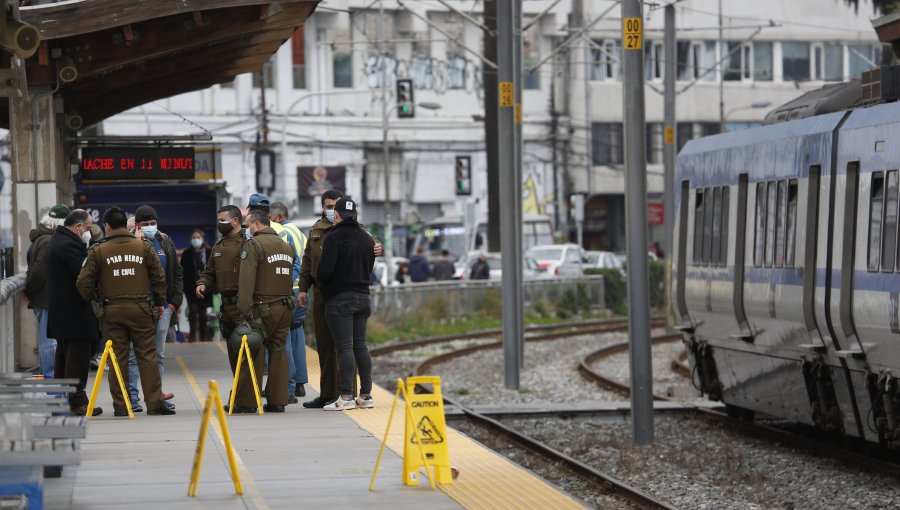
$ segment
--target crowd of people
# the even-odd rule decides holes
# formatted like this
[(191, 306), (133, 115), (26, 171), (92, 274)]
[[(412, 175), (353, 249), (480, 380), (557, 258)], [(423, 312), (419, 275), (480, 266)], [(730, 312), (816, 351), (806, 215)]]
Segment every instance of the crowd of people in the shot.
[[(113, 354), (123, 370), (128, 395), (123, 395), (113, 370), (108, 375), (115, 416), (127, 416), (126, 397), (134, 412), (142, 412), (140, 389), (147, 415), (175, 415), (174, 393), (163, 391), (166, 343), (174, 340), (176, 319), (185, 312), (190, 325), (188, 341), (207, 341), (213, 337), (209, 315), (215, 293), (222, 299), (217, 322), (227, 345), (232, 374), (236, 367), (242, 331), (260, 340), (250, 348), (256, 374), (268, 373), (264, 388), (262, 377), (257, 381), (268, 412), (284, 412), (286, 406), (305, 396), (308, 382), (304, 326), (308, 306), (312, 307), (320, 372), (320, 396), (303, 403), (303, 407), (333, 410), (374, 407), (371, 395), (371, 361), (366, 343), (366, 323), (370, 314), (369, 283), (375, 259), (384, 249), (357, 221), (358, 204), (332, 189), (321, 196), (322, 214), (307, 235), (287, 220), (288, 207), (261, 194), (251, 195), (246, 212), (231, 204), (219, 209), (215, 223), (220, 238), (210, 247), (202, 229), (192, 231), (190, 245), (179, 255), (174, 243), (162, 230), (155, 208), (142, 204), (130, 214), (118, 207), (111, 207), (103, 214), (102, 229), (86, 211), (59, 204), (51, 208), (32, 232), (24, 294), (39, 323), (38, 349), (42, 376), (78, 379), (76, 391), (68, 396), (71, 413), (85, 416), (89, 403), (85, 389), (92, 360), (107, 339), (112, 340)], [(242, 369), (232, 413), (257, 413), (256, 401), (248, 370)], [(360, 388), (356, 387), (356, 373), (360, 373)]]

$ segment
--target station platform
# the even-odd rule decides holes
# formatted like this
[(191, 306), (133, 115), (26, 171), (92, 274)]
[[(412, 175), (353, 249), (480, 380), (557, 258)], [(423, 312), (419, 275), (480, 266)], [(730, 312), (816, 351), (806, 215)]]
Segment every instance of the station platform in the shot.
[[(459, 478), (432, 491), (424, 475), (416, 488), (402, 484), (404, 407), (398, 404), (374, 491), (369, 492), (368, 487), (389, 416), (393, 393), (377, 387), (372, 390), (377, 408), (335, 412), (307, 409), (298, 404), (288, 406), (285, 413), (267, 413), (263, 415), (234, 415), (227, 418), (244, 493), (237, 497), (229, 472), (223, 439), (217, 427), (209, 430), (196, 498), (186, 496), (208, 384), (212, 378), (219, 383), (222, 401), (226, 403), (232, 380), (223, 342), (167, 345), (163, 390), (175, 393), (176, 416), (157, 416), (135, 413), (135, 420), (114, 416), (105, 376), (97, 401), (105, 413), (90, 420), (86, 438), (81, 443), (81, 465), (64, 468), (62, 477), (44, 480), (44, 506), (49, 509), (208, 509), (292, 509), (301, 508), (432, 509), (583, 508), (581, 504), (529, 472), (451, 428), (447, 432), (451, 462), (461, 473)], [(308, 399), (318, 390), (318, 361), (315, 351), (307, 348), (309, 372)]]

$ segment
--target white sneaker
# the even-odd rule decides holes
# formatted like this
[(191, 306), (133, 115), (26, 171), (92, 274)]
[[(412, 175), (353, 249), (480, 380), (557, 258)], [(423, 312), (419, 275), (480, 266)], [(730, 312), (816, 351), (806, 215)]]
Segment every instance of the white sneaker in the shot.
[(353, 409), (357, 407), (355, 400), (351, 398), (350, 400), (345, 400), (344, 401), (342, 397), (338, 397), (335, 401), (323, 407), (324, 411), (341, 411)]
[(363, 397), (361, 396), (356, 398), (355, 403), (357, 408), (367, 409), (375, 407), (374, 402), (371, 396)]

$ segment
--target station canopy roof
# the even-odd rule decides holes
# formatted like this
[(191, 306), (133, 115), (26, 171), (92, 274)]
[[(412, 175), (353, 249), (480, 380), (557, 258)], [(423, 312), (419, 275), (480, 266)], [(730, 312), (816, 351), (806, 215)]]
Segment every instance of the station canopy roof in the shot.
[[(57, 87), (56, 68), (59, 55), (71, 58), (79, 73), (73, 82), (60, 84), (56, 95), (62, 97), (66, 113), (76, 113), (82, 117), (85, 127), (128, 109), (156, 100), (209, 87), (215, 84), (231, 81), (239, 74), (258, 71), (316, 8), (319, 0), (143, 0), (71, 0), (52, 4), (25, 6), (20, 9), (20, 19), (37, 26), (43, 40), (40, 49), (25, 62), (29, 87)], [(9, 127), (8, 101), (0, 101), (0, 127)]]

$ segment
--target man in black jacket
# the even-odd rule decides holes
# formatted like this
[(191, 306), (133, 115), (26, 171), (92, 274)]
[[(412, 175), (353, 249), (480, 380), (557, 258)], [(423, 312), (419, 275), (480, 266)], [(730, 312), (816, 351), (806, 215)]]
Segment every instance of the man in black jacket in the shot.
[[(334, 341), (339, 363), (340, 385), (340, 396), (333, 402), (324, 406), (324, 410), (341, 411), (358, 407), (367, 408), (375, 407), (371, 396), (372, 380), (372, 362), (366, 343), (366, 328), (371, 309), (369, 290), (369, 279), (374, 263), (374, 240), (357, 222), (357, 204), (350, 199), (340, 198), (335, 205), (335, 224), (324, 241), (322, 252), (316, 271), (316, 283), (321, 286), (325, 302), (325, 316)], [(360, 398), (353, 399), (354, 369), (358, 369), (360, 380)]]
[[(98, 324), (89, 304), (81, 297), (76, 288), (76, 281), (86, 256), (86, 245), (90, 238), (91, 217), (85, 210), (75, 209), (67, 215), (62, 226), (58, 227), (47, 244), (43, 258), (44, 268), (47, 278), (48, 304), (48, 335), (58, 340), (55, 358), (55, 373), (57, 377), (78, 379), (77, 390), (68, 397), (71, 411), (78, 415), (86, 415), (89, 399), (85, 392), (94, 342), (98, 337)], [(98, 415), (102, 413), (102, 408), (95, 408), (93, 414)]]

